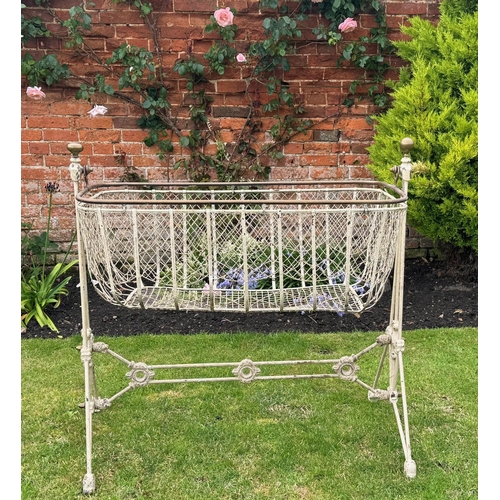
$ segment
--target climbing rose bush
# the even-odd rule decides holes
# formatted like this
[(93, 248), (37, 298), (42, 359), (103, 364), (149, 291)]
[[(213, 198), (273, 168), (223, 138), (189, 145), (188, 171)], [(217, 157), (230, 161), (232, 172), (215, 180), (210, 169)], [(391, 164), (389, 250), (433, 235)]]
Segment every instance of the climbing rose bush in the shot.
[(214, 13), (214, 17), (218, 25), (222, 27), (225, 27), (233, 24), (233, 22), (234, 16), (229, 7), (225, 7), (227, 8), (222, 8), (215, 11)]
[(354, 31), (357, 27), (357, 23), (354, 19), (350, 18), (346, 18), (338, 27), (339, 29), (342, 33), (346, 33)]
[[(295, 51), (295, 41), (302, 38), (301, 24), (306, 20), (312, 4), (312, 16), (318, 16), (318, 25), (311, 30), (321, 44), (342, 45), (334, 51), (340, 54), (337, 66), (363, 68), (364, 74), (350, 83), (342, 104), (350, 108), (355, 102), (354, 95), (358, 86), (366, 87), (374, 104), (383, 107), (389, 98), (381, 83), (388, 66), (380, 53), (385, 50), (390, 54), (390, 42), (386, 37), (384, 8), (378, 0), (357, 2), (350, 0), (308, 0), (292, 7), (276, 0), (262, 0), (261, 6), (265, 11), (262, 26), (264, 33), (255, 37), (250, 32), (238, 35), (238, 13), (235, 7), (219, 3), (212, 11), (204, 33), (217, 35), (203, 57), (209, 66), (189, 50), (168, 69), (161, 60), (160, 31), (153, 19), (152, 11), (169, 12), (163, 1), (157, 10), (149, 1), (114, 0), (113, 3), (134, 4), (141, 17), (149, 18), (154, 51), (124, 43), (113, 51), (112, 57), (103, 61), (90, 45), (83, 43), (83, 32), (90, 30), (91, 16), (80, 6), (69, 10), (70, 19), (62, 23), (68, 30), (66, 48), (74, 49), (74, 53), (94, 61), (104, 72), (88, 80), (69, 71), (67, 64), (62, 64), (54, 54), (48, 54), (36, 62), (29, 51), (22, 61), (22, 74), (26, 76), (30, 85), (51, 84), (74, 78), (80, 84), (74, 98), (88, 101), (94, 107), (92, 96), (97, 93), (122, 99), (142, 109), (137, 124), (149, 134), (142, 140), (146, 146), (155, 148), (160, 161), (164, 161), (175, 170), (183, 169), (191, 180), (206, 181), (216, 176), (220, 182), (250, 178), (267, 179), (274, 161), (285, 158), (284, 146), (296, 135), (312, 127), (315, 121), (303, 115), (307, 112), (300, 95), (294, 93), (277, 75), (290, 70), (289, 58)], [(221, 139), (222, 129), (219, 121), (213, 128), (210, 119), (214, 97), (200, 86), (212, 75), (224, 75), (229, 65), (245, 66), (245, 98), (250, 104), (248, 116), (241, 131), (226, 143)], [(358, 25), (351, 16), (361, 13), (368, 4), (380, 28), (372, 28), (369, 36), (360, 37), (358, 43), (343, 39), (342, 32), (352, 32)], [(186, 99), (174, 104), (175, 110), (170, 111), (170, 88), (162, 79), (170, 71), (179, 75), (173, 79), (185, 82)], [(261, 145), (255, 136), (264, 130), (261, 115), (273, 115), (267, 138)], [(87, 113), (91, 118), (108, 113), (107, 107), (97, 105)], [(253, 89), (263, 84), (269, 97), (262, 102)], [(182, 116), (186, 109), (190, 115), (189, 135), (185, 134)], [(37, 99), (45, 97), (39, 88), (29, 91), (30, 98)], [(378, 49), (367, 54), (365, 44), (377, 42)], [(207, 143), (215, 143), (216, 151), (204, 152)], [(182, 151), (174, 149), (178, 138)], [(47, 4), (47, 0), (36, 0), (37, 5)], [(52, 36), (65, 40), (65, 33)], [(23, 27), (23, 33), (30, 36), (28, 28)], [(50, 15), (50, 7), (44, 7)], [(229, 78), (237, 77), (235, 72)]]
[(41, 87), (35, 87), (27, 87), (26, 94), (27, 92), (27, 96), (35, 100), (40, 100), (46, 97), (45, 93), (41, 90)]

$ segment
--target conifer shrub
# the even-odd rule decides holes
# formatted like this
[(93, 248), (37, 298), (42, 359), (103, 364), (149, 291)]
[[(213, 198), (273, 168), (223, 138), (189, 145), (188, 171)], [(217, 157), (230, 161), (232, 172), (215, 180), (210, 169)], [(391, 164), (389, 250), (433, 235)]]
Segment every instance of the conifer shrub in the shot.
[(398, 55), (409, 64), (401, 70), (398, 82), (393, 83), (392, 103), (387, 113), (375, 118), (375, 132), (373, 145), (369, 149), (371, 163), (368, 167), (378, 180), (393, 181), (389, 168), (400, 163), (399, 142), (403, 137), (411, 137), (416, 145), (410, 154), (414, 165), (409, 191), (408, 224), (422, 234), (432, 239), (439, 248), (470, 256), (477, 256), (478, 244), (478, 29), (477, 0), (444, 0), (441, 6), (441, 16), (437, 26), (418, 17), (411, 19), (409, 25), (400, 28), (410, 39), (395, 43)]

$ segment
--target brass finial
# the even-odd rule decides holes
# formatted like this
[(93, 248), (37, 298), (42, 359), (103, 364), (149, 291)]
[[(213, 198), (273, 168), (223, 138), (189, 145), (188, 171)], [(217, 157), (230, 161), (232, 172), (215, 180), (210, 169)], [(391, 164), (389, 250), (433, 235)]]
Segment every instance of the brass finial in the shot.
[(414, 146), (414, 141), (410, 138), (403, 138), (400, 143), (400, 145), (402, 152), (406, 155), (408, 155), (411, 150), (412, 150)]
[(81, 144), (77, 143), (70, 143), (67, 145), (67, 149), (72, 153), (73, 157), (78, 157), (78, 154), (83, 150), (83, 146)]

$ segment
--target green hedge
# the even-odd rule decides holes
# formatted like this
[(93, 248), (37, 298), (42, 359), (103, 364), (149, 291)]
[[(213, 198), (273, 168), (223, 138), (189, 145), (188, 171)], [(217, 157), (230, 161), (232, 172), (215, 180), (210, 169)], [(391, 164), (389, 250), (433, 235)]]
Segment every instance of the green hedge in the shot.
[(410, 64), (401, 70), (399, 82), (393, 84), (393, 101), (388, 111), (383, 115), (376, 117), (374, 143), (370, 148), (370, 169), (376, 178), (387, 181), (392, 179), (389, 168), (400, 163), (399, 141), (404, 137), (411, 137), (416, 144), (411, 154), (414, 165), (414, 172), (409, 190), (410, 195), (408, 221), (413, 228), (442, 246), (477, 254), (478, 246), (478, 26), (477, 3), (465, 0), (445, 0), (441, 5), (441, 17), (437, 26), (418, 17), (411, 18), (409, 26), (402, 27), (402, 32), (411, 39), (395, 43), (399, 56)]

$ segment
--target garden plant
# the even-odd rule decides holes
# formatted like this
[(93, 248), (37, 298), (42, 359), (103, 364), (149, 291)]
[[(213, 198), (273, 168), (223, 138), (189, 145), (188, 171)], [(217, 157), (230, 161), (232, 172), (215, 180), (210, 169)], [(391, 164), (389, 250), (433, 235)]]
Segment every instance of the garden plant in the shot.
[(411, 18), (409, 26), (403, 26), (402, 31), (410, 39), (394, 43), (399, 56), (409, 63), (401, 72), (400, 80), (394, 84), (390, 109), (376, 118), (374, 142), (370, 149), (370, 168), (376, 177), (382, 180), (391, 180), (390, 167), (399, 161), (395, 147), (399, 137), (406, 134), (416, 140), (412, 157), (415, 161), (413, 179), (409, 186), (410, 196), (408, 219), (410, 226), (433, 240), (451, 257), (451, 252), (459, 252), (465, 257), (477, 258), (478, 244), (478, 25), (477, 0), (444, 0), (441, 5), (441, 17), (437, 26), (417, 17)]
[(68, 294), (67, 284), (72, 278), (70, 272), (77, 263), (78, 258), (68, 262), (69, 250), (65, 254), (62, 261), (55, 263), (49, 262), (50, 252), (58, 248), (57, 244), (50, 240), (51, 219), (54, 193), (58, 191), (59, 187), (57, 183), (49, 182), (45, 187), (48, 197), (48, 210), (46, 231), (38, 235), (32, 235), (32, 228), (30, 224), (22, 224), (23, 237), (21, 243), (21, 326), (25, 328), (34, 317), (40, 326), (45, 326), (58, 333), (57, 327), (51, 319), (47, 312), (47, 308), (56, 308), (60, 305), (62, 297)]

